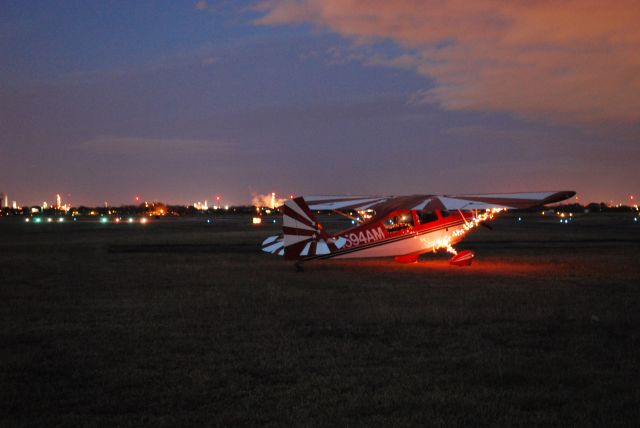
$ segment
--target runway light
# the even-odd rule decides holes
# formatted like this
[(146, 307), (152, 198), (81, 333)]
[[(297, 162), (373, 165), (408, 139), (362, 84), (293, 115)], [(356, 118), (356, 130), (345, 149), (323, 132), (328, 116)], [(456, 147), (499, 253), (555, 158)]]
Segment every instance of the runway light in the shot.
[(121, 222), (120, 221), (120, 218), (116, 218), (115, 221), (117, 223)]
[(52, 222), (53, 221), (52, 218), (47, 218), (47, 222)]
[(59, 217), (61, 218), (58, 218), (58, 222), (64, 222), (64, 218), (63, 217)]
[(638, 220), (638, 219), (636, 216), (634, 219), (634, 222), (637, 222)]
[(109, 218), (103, 217), (101, 217), (100, 220), (101, 223), (107, 223), (108, 219)]
[(148, 218), (144, 218), (144, 217), (140, 219), (140, 223), (142, 224), (146, 224), (148, 220), (146, 219)]
[(129, 223), (133, 223), (134, 219), (133, 218), (129, 218), (128, 221)]
[(262, 222), (262, 218), (260, 217), (253, 217), (252, 219), (252, 223), (255, 224), (261, 224)]
[(41, 223), (42, 219), (38, 217), (34, 219), (34, 222), (37, 223)]
[(74, 217), (73, 220), (74, 222), (77, 221), (77, 218)]
[(522, 221), (522, 218), (520, 217), (518, 217), (518, 221)]
[(209, 224), (211, 222), (210, 219), (208, 219), (205, 221)]
[(276, 219), (273, 219), (273, 223), (275, 224), (276, 223)]

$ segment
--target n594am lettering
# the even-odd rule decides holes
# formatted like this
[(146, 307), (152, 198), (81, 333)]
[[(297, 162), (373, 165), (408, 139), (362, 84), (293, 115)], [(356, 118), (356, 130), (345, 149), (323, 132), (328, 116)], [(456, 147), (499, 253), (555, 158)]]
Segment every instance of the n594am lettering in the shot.
[(378, 227), (374, 229), (369, 229), (358, 232), (353, 232), (342, 236), (347, 240), (344, 248), (351, 248), (357, 246), (363, 245), (378, 241), (384, 239), (384, 233), (381, 227)]

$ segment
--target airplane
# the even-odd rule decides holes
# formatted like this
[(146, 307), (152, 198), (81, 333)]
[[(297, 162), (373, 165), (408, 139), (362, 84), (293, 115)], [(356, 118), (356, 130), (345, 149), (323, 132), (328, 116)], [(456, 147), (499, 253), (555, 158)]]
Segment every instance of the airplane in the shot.
[[(424, 253), (446, 250), (452, 254), (450, 264), (458, 266), (469, 266), (476, 255), (470, 250), (457, 252), (453, 246), (461, 241), (469, 231), (480, 225), (491, 227), (486, 223), (507, 209), (522, 209), (542, 206), (566, 200), (576, 195), (575, 191), (551, 191), (543, 192), (454, 195), (368, 196), (302, 196), (287, 200), (281, 208), (283, 219), (283, 234), (271, 236), (262, 242), (262, 251), (281, 256), (288, 260), (295, 260), (297, 269), (302, 271), (302, 262), (313, 260), (390, 257), (401, 263), (413, 263)], [(333, 234), (327, 233), (312, 211), (332, 211), (348, 218), (357, 223), (354, 227)], [(355, 212), (357, 216), (349, 215)]]

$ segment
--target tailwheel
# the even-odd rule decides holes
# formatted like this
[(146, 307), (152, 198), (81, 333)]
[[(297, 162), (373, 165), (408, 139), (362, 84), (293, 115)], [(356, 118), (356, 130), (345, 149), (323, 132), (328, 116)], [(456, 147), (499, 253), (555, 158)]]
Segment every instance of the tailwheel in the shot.
[(470, 250), (463, 250), (452, 257), (449, 261), (450, 264), (456, 266), (470, 266), (475, 258), (475, 253)]

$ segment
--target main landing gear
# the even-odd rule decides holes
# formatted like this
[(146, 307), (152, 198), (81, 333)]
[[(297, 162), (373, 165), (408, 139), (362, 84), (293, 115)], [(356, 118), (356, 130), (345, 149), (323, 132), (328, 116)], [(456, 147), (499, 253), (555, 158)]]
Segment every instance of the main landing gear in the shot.
[(474, 260), (475, 256), (474, 252), (470, 250), (465, 250), (459, 252), (450, 259), (449, 262), (451, 265), (458, 266), (470, 266)]

